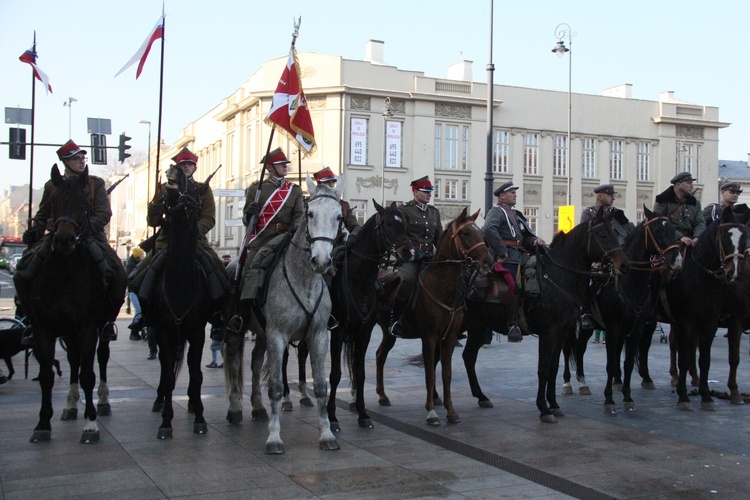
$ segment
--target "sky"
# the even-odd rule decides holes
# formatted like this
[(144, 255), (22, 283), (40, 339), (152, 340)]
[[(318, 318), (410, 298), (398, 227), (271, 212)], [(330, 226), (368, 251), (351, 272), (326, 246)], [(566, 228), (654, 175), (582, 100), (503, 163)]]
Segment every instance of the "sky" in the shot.
[[(568, 61), (549, 52), (557, 43), (556, 26), (566, 22), (572, 29), (572, 73), (572, 92), (598, 95), (607, 88), (629, 82), (634, 99), (658, 100), (660, 92), (672, 91), (678, 100), (719, 107), (719, 119), (732, 125), (720, 131), (719, 160), (746, 160), (750, 151), (750, 101), (747, 97), (747, 20), (750, 16), (748, 0), (632, 0), (628, 2), (571, 0), (567, 1), (530, 0), (526, 2), (494, 0), (493, 15), (490, 19), (491, 0), (346, 0), (287, 0), (280, 2), (249, 0), (166, 0), (166, 24), (162, 137), (169, 145), (178, 139), (183, 128), (205, 114), (242, 85), (265, 61), (287, 56), (295, 18), (302, 19), (296, 50), (335, 55), (354, 60), (364, 59), (367, 39), (383, 40), (385, 64), (439, 78), (446, 78), (448, 67), (461, 59), (473, 61), (473, 81), (487, 83), (487, 63), (495, 64), (494, 84), (568, 91)], [(162, 0), (103, 1), (99, 0), (0, 0), (0, 107), (32, 108), (31, 68), (17, 59), (31, 45), (36, 31), (38, 66), (49, 75), (53, 93), (46, 94), (41, 83), (36, 85), (35, 142), (62, 144), (70, 135), (79, 144), (90, 144), (86, 118), (110, 118), (113, 130), (106, 143), (116, 147), (120, 132), (132, 137), (130, 152), (143, 158), (148, 148), (148, 126), (138, 122), (151, 121), (152, 144), (157, 138), (160, 43), (155, 44), (139, 79), (135, 80), (136, 64), (117, 78), (113, 77), (140, 47), (162, 12)], [(8, 160), (8, 147), (0, 145), (0, 194), (10, 186), (29, 183), (30, 160)], [(49, 177), (50, 166), (57, 160), (54, 147), (35, 148), (33, 187), (40, 187)], [(0, 136), (7, 143), (9, 123)], [(71, 97), (78, 100), (64, 107)]]

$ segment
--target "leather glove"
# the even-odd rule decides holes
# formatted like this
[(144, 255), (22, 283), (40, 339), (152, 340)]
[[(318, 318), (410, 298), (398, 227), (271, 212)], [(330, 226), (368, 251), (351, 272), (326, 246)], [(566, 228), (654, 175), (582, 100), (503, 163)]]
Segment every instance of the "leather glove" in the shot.
[(347, 236), (346, 247), (350, 249), (353, 247), (354, 243), (356, 240), (356, 235), (354, 234), (349, 234), (348, 238)]
[(413, 252), (415, 253), (414, 260), (416, 262), (422, 262), (428, 258), (428, 253), (420, 249), (417, 249)]
[(164, 212), (164, 204), (150, 203), (148, 205), (148, 221), (150, 225), (155, 226), (159, 225), (163, 216)]
[(29, 246), (35, 244), (38, 238), (38, 234), (36, 230), (34, 229), (28, 229), (23, 233), (22, 237), (22, 241)]
[(251, 202), (245, 209), (245, 211), (249, 219), (250, 217), (259, 215), (260, 211), (260, 204), (257, 202)]

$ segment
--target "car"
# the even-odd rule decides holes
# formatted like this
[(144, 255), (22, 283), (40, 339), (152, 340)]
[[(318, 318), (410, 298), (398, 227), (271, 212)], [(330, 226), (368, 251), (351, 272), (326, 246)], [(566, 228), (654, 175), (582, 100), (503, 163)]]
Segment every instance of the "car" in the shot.
[(22, 256), (22, 254), (15, 254), (9, 258), (7, 264), (7, 269), (10, 274), (14, 274), (16, 270), (17, 265)]
[(8, 259), (5, 257), (0, 256), (0, 269), (7, 269), (8, 265)]

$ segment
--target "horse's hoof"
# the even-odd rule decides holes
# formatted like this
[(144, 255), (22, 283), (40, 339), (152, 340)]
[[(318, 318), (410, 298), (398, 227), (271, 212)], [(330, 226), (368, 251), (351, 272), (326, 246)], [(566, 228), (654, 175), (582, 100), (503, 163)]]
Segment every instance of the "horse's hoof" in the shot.
[(235, 411), (229, 410), (226, 416), (226, 420), (231, 424), (233, 425), (237, 425), (241, 423), (243, 419), (243, 413), (241, 410)]
[(341, 427), (339, 423), (340, 422), (330, 422), (330, 429), (332, 433), (340, 433), (341, 431)]
[(151, 412), (159, 413), (163, 411), (164, 405), (162, 402), (158, 401), (157, 401), (153, 403)]
[(194, 403), (190, 402), (188, 402), (187, 410), (188, 414), (194, 414), (195, 412), (195, 407)]
[(625, 402), (623, 403), (623, 407), (624, 411), (631, 412), (636, 412), (635, 403), (631, 401), (632, 402)]
[(251, 414), (251, 418), (254, 420), (264, 421), (268, 421), (269, 417), (267, 412), (264, 407), (264, 409), (254, 410), (252, 410)]
[(691, 402), (687, 401), (689, 402), (678, 402), (677, 406), (679, 410), (684, 411), (694, 411), (694, 409), (692, 406)]
[(356, 402), (350, 402), (349, 405), (349, 410), (351, 411), (355, 411), (357, 410), (356, 406)]
[(314, 405), (310, 397), (306, 396), (300, 399), (300, 405), (303, 407), (313, 407)]
[(447, 414), (447, 419), (448, 423), (453, 424), (457, 424), (461, 422), (461, 421), (460, 417), (456, 414), (451, 415), (450, 413), (448, 416)]
[(283, 401), (281, 407), (282, 411), (289, 412), (293, 411), (294, 409), (293, 405), (292, 403), (288, 401)]
[(616, 406), (615, 404), (605, 404), (604, 407), (604, 411), (605, 413), (610, 415), (614, 415), (617, 413)]
[(112, 416), (111, 405), (107, 403), (108, 404), (98, 404), (97, 407), (97, 415), (100, 416)]
[(439, 418), (435, 417), (430, 417), (426, 419), (426, 423), (430, 426), (436, 426), (436, 427), (441, 425)]
[(331, 451), (340, 450), (340, 446), (337, 440), (336, 439), (332, 439), (330, 440), (324, 440), (319, 442), (319, 448), (322, 450), (327, 451)]
[(196, 434), (206, 434), (208, 430), (208, 427), (206, 422), (202, 422), (204, 423), (194, 423), (193, 432)]
[(572, 395), (573, 393), (573, 391), (572, 386), (565, 385), (562, 389), (562, 395)]
[(551, 408), (550, 410), (552, 414), (556, 417), (564, 417), (565, 415), (565, 413), (559, 408)]
[(61, 416), (61, 420), (65, 421), (72, 420), (76, 420), (78, 411), (77, 408), (65, 408), (62, 412)]
[(479, 401), (478, 402), (478, 406), (481, 408), (492, 408), (494, 407), (492, 403), (489, 399), (485, 399), (487, 400)]
[(670, 380), (672, 381), (670, 383), (672, 388), (677, 387), (678, 383), (678, 379), (674, 377)]
[(540, 415), (540, 419), (542, 423), (547, 423), (554, 424), (558, 423), (558, 422), (555, 416), (551, 414), (546, 414), (548, 415)]
[(655, 384), (651, 381), (645, 382), (645, 381), (641, 383), (641, 387), (644, 389), (650, 390), (654, 390), (655, 388)]
[(160, 427), (157, 434), (157, 439), (162, 440), (168, 439), (172, 439), (173, 435), (173, 431), (172, 428), (168, 428)]
[(265, 449), (265, 453), (271, 455), (280, 455), (285, 453), (284, 447), (283, 443), (266, 443)]
[(584, 396), (589, 396), (593, 394), (588, 386), (582, 386), (580, 387), (579, 388), (579, 395)]
[(374, 426), (371, 419), (369, 418), (366, 418), (362, 419), (358, 419), (358, 424), (360, 428), (372, 429)]
[(83, 431), (80, 441), (80, 443), (85, 444), (94, 444), (100, 442), (100, 433), (97, 429), (96, 431)]
[(702, 401), (701, 404), (701, 410), (710, 411), (716, 411), (717, 409), (716, 403), (713, 401)]
[(743, 405), (746, 403), (745, 402), (742, 396), (738, 394), (732, 394), (730, 398), (730, 402), (735, 405)]
[(379, 398), (378, 402), (380, 406), (391, 406), (391, 404), (390, 400), (387, 396), (383, 396)]
[(32, 435), (30, 439), (30, 443), (46, 442), (51, 440), (51, 430), (35, 430)]
[(433, 400), (433, 401), (434, 406), (443, 406), (443, 403), (441, 398), (439, 397), (435, 397)]

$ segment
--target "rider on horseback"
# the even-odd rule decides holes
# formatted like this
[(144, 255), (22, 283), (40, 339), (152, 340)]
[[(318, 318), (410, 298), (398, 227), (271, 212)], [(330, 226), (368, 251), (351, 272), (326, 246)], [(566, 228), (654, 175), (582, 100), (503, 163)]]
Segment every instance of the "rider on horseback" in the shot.
[[(247, 245), (247, 257), (244, 264), (245, 276), (252, 267), (253, 259), (260, 249), (277, 236), (287, 233), (291, 228), (299, 225), (305, 212), (303, 195), (300, 187), (287, 181), (288, 167), (289, 161), (280, 147), (268, 153), (268, 162), (264, 156), (260, 163), (264, 164), (270, 177), (266, 182), (256, 181), (247, 188), (245, 207), (243, 213), (243, 222), (247, 225), (252, 217), (257, 216), (257, 225), (251, 231)], [(245, 278), (237, 313), (228, 324), (228, 330), (238, 334), (249, 319), (251, 301), (256, 295), (252, 287), (258, 285)], [(260, 194), (256, 202), (256, 196), (260, 187)]]
[(703, 216), (707, 226), (713, 221), (721, 218), (724, 210), (728, 209), (735, 213), (743, 213), (749, 209), (746, 204), (737, 205), (739, 195), (743, 192), (740, 183), (733, 181), (726, 181), (720, 185), (721, 197), (720, 203), (712, 203), (706, 206), (703, 210)]
[(407, 224), (407, 234), (411, 242), (416, 254), (414, 261), (401, 263), (398, 269), (400, 280), (391, 312), (389, 333), (396, 337), (401, 337), (402, 333), (401, 319), (416, 282), (421, 262), (433, 256), (443, 234), (440, 213), (434, 206), (428, 205), (434, 189), (427, 175), (411, 182), (413, 200), (402, 204), (399, 208), (403, 214)]
[(653, 211), (658, 215), (666, 215), (675, 228), (676, 238), (686, 246), (693, 246), (697, 244), (699, 238), (706, 228), (706, 224), (702, 214), (701, 204), (693, 195), (693, 184), (695, 180), (689, 172), (681, 172), (672, 178), (670, 187), (656, 196)]
[[(109, 222), (112, 215), (110, 202), (104, 180), (89, 174), (89, 183), (84, 188), (89, 205), (88, 229), (85, 244), (90, 256), (94, 261), (103, 278), (111, 307), (109, 319), (100, 332), (100, 338), (104, 341), (118, 340), (114, 324), (123, 302), (121, 291), (127, 286), (127, 278), (124, 267), (116, 253), (108, 243), (104, 228)], [(40, 249), (45, 233), (51, 224), (52, 210), (50, 199), (56, 187), (50, 179), (45, 184), (38, 210), (33, 219), (31, 227), (23, 233), (23, 242), (33, 249), (35, 255), (23, 260), (28, 263), (25, 267), (27, 273), (21, 273), (18, 277), (30, 282), (34, 277), (28, 273), (31, 269), (38, 269), (38, 266), (31, 266), (32, 259), (41, 258)], [(64, 177), (77, 176), (83, 173), (86, 167), (86, 151), (82, 150), (74, 141), (69, 140), (55, 152), (65, 166)], [(24, 339), (25, 345), (31, 342), (31, 331)]]
[(520, 267), (528, 258), (528, 253), (534, 251), (534, 246), (543, 246), (545, 241), (533, 234), (523, 214), (514, 208), (516, 201), (516, 191), (520, 188), (514, 185), (512, 181), (508, 181), (496, 189), (494, 193), (498, 202), (487, 214), (483, 228), (484, 238), (497, 264), (501, 264), (508, 271), (515, 281), (516, 285), (514, 295), (509, 295), (506, 299), (508, 325), (508, 342), (520, 342), (523, 338), (522, 333), (517, 323), (518, 311), (521, 295)]

